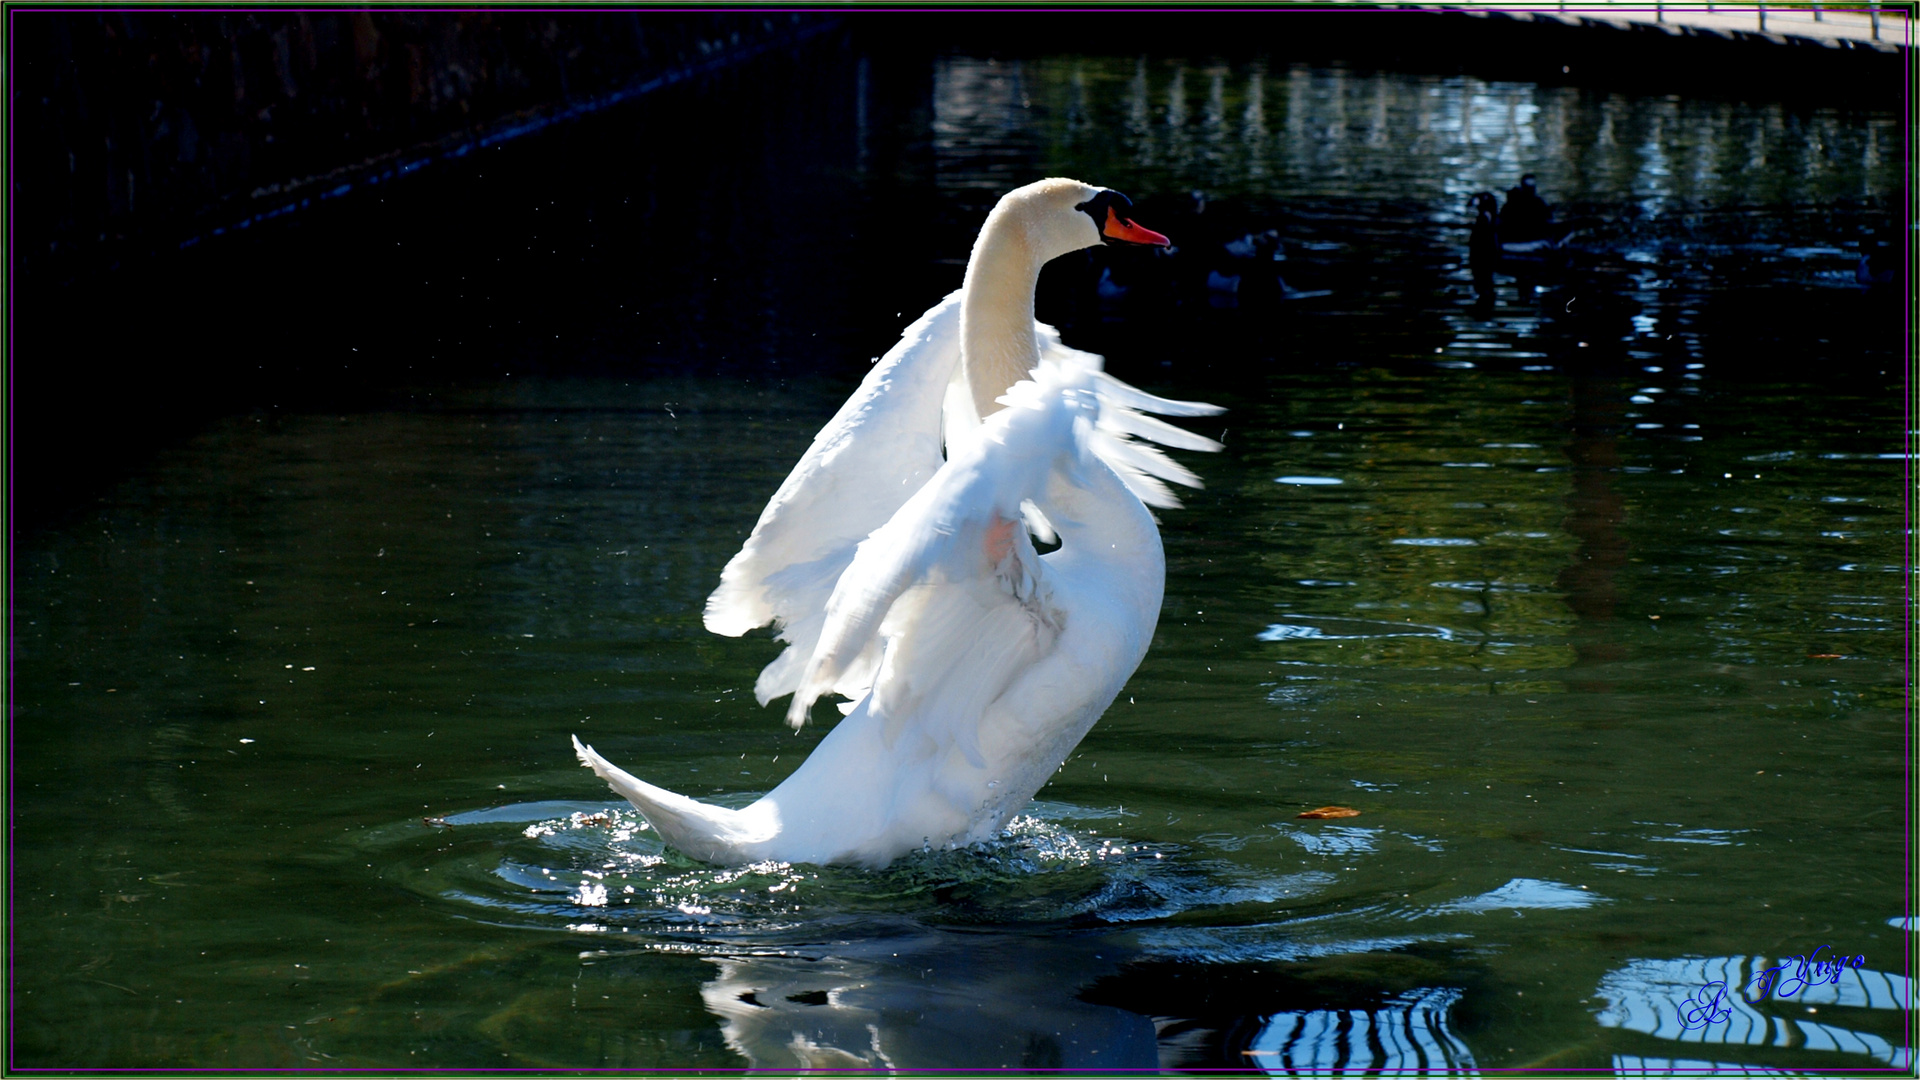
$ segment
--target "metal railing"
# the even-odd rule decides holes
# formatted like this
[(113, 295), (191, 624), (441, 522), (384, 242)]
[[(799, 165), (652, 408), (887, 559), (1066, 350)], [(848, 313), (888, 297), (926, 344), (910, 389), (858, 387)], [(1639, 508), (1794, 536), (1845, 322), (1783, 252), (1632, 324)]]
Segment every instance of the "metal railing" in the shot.
[[(1687, 12), (1702, 12), (1724, 18), (1733, 18), (1750, 10), (1754, 16), (1756, 28), (1761, 32), (1769, 32), (1769, 13), (1774, 16), (1772, 32), (1789, 32), (1782, 23), (1790, 24), (1790, 17), (1796, 13), (1810, 13), (1812, 22), (1822, 24), (1822, 36), (1848, 37), (1843, 17), (1839, 22), (1828, 19), (1828, 8), (1834, 6), (1830, 0), (1808, 0), (1804, 3), (1746, 4), (1708, 1), (1703, 4), (1671, 3), (1666, 0), (1655, 0), (1653, 7), (1656, 22), (1663, 24), (1686, 21), (1684, 17)], [(1868, 23), (1870, 41), (1884, 41), (1882, 5), (1876, 1), (1862, 4), (1840, 6), (1834, 13), (1843, 16), (1857, 16), (1864, 13)], [(1614, 3), (1638, 3), (1634, 0), (1575, 0), (1575, 9), (1602, 7)], [(1557, 0), (1556, 9), (1563, 13), (1569, 10), (1568, 0)], [(1896, 17), (1906, 17), (1906, 8), (1895, 7)]]

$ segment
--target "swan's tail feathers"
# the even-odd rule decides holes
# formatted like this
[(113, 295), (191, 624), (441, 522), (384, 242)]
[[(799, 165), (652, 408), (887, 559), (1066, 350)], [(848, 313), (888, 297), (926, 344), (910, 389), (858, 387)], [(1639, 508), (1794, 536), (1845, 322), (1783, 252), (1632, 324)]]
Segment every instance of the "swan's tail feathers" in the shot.
[(644, 782), (613, 765), (574, 736), (571, 742), (580, 761), (635, 807), (669, 845), (698, 860), (726, 864), (751, 861), (759, 855), (754, 849), (771, 840), (778, 829), (771, 810), (758, 804), (743, 811), (708, 805)]

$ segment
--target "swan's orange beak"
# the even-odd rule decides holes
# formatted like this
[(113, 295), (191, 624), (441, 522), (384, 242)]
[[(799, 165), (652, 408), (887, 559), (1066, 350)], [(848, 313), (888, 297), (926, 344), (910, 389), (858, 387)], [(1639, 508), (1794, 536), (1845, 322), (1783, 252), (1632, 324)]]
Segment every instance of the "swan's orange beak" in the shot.
[(1119, 216), (1113, 207), (1109, 205), (1105, 223), (1102, 228), (1102, 235), (1108, 239), (1157, 246), (1170, 246), (1170, 240), (1166, 236), (1145, 228)]

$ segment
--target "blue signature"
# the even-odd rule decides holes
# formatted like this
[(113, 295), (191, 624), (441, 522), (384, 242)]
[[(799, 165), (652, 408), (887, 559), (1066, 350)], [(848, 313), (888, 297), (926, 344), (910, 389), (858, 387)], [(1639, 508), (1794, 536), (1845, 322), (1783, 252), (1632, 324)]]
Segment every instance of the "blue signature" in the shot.
[[(1787, 957), (1774, 966), (1760, 970), (1739, 996), (1747, 1005), (1756, 1005), (1775, 995), (1781, 998), (1793, 997), (1808, 986), (1822, 983), (1837, 984), (1846, 970), (1862, 968), (1866, 962), (1863, 955), (1847, 956), (1837, 954), (1822, 958), (1820, 954), (1830, 947), (1824, 945), (1810, 954)], [(1681, 1002), (1680, 1019), (1684, 1029), (1700, 1028), (1728, 1020), (1732, 1014), (1732, 1004), (1727, 1000), (1728, 988), (1722, 979), (1707, 983)], [(1746, 990), (1757, 987), (1757, 996), (1748, 996)]]

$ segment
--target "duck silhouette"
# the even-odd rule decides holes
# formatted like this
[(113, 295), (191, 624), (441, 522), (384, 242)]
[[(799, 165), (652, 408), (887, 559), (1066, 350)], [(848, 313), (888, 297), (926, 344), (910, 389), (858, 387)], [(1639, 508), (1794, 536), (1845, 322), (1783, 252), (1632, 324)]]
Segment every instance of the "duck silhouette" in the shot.
[(1890, 285), (1897, 279), (1898, 267), (1888, 267), (1884, 269), (1876, 270), (1873, 265), (1874, 254), (1870, 253), (1860, 258), (1855, 270), (1855, 282), (1864, 288), (1871, 289)]
[(1538, 193), (1535, 178), (1529, 173), (1509, 192), (1505, 208), (1491, 191), (1481, 191), (1469, 196), (1467, 208), (1475, 216), (1470, 227), (1468, 261), (1480, 302), (1489, 304), (1495, 295), (1495, 273), (1513, 276), (1523, 295), (1529, 295), (1542, 278), (1566, 266), (1569, 240), (1589, 225), (1588, 221), (1554, 222), (1552, 209)]

